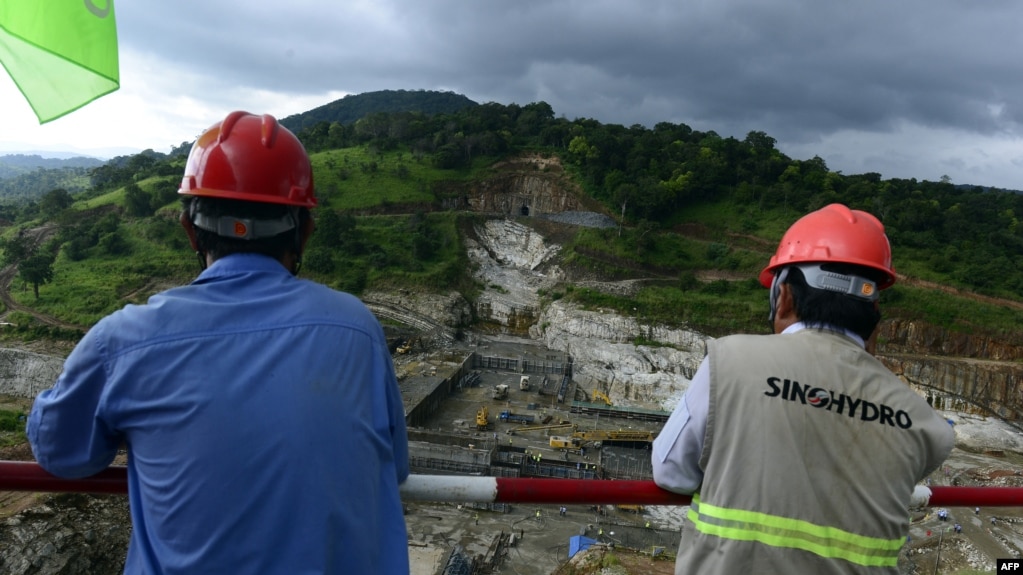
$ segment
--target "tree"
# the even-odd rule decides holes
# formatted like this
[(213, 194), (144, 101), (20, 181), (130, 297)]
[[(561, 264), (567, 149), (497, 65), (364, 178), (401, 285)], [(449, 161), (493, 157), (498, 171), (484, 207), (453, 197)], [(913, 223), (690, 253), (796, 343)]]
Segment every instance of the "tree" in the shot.
[(313, 246), (307, 250), (303, 257), (303, 264), (304, 268), (310, 271), (325, 274), (329, 274), (335, 271), (335, 264), (331, 250), (322, 246)]
[(40, 212), (47, 218), (52, 218), (73, 204), (73, 199), (67, 191), (61, 188), (50, 190), (40, 198), (39, 205)]
[(39, 285), (51, 282), (53, 278), (53, 257), (44, 251), (35, 254), (22, 261), (18, 266), (19, 277), (24, 281), (33, 285), (35, 299), (39, 299)]
[(154, 211), (150, 194), (146, 193), (138, 184), (131, 182), (125, 187), (125, 208), (128, 214), (135, 217), (147, 217), (153, 215)]
[(426, 216), (423, 212), (416, 212), (410, 218), (407, 225), (410, 232), (412, 244), (412, 254), (416, 261), (421, 262), (430, 260), (435, 254), (439, 248), (440, 244), (438, 234), (433, 228)]
[(130, 253), (131, 249), (131, 244), (125, 237), (123, 232), (119, 228), (100, 237), (98, 244), (101, 249), (106, 253), (112, 255), (124, 255)]
[(2, 242), (1, 246), (4, 251), (3, 263), (5, 266), (19, 263), (28, 257), (31, 248), (28, 238), (20, 232), (10, 239)]

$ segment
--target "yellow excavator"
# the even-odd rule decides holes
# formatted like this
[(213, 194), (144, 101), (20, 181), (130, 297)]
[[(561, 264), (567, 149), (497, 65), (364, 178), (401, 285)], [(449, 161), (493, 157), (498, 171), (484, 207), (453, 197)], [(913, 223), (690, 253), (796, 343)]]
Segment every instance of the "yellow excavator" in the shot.
[(397, 347), (396, 351), (400, 354), (406, 354), (410, 352), (414, 345), (418, 344), (421, 346), (421, 336), (417, 336), (406, 340), (404, 344), (398, 347)]
[(613, 404), (610, 398), (603, 392), (598, 390), (594, 390), (592, 394), (592, 402), (595, 403), (600, 402), (604, 403), (609, 406), (612, 406)]
[(487, 406), (481, 406), (476, 415), (476, 426), (477, 430), (486, 430), (490, 428), (489, 413)]

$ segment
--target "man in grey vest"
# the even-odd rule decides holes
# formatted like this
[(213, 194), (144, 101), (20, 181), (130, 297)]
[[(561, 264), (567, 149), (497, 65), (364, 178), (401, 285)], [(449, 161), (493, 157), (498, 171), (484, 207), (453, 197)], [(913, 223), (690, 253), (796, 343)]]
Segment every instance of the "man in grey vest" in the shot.
[(865, 348), (881, 318), (877, 295), (895, 282), (890, 246), (881, 223), (868, 213), (834, 203), (801, 218), (789, 228), (759, 280), (770, 292), (772, 335), (735, 335), (708, 342), (708, 353), (679, 404), (652, 446), (653, 480), (664, 489), (693, 495), (676, 562), (676, 573), (897, 573), (897, 556), (908, 534), (908, 507), (914, 486), (939, 467), (954, 446), (954, 431), (926, 401), (881, 364)]

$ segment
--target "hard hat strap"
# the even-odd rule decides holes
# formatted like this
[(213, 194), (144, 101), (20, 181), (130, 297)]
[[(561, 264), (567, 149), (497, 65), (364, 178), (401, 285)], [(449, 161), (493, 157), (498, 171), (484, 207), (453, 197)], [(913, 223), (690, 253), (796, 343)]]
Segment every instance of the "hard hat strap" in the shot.
[(238, 218), (231, 216), (209, 216), (196, 211), (193, 204), (191, 218), (193, 223), (196, 227), (216, 234), (223, 237), (248, 240), (272, 237), (298, 227), (297, 208), (291, 209), (279, 218), (271, 220), (262, 219)]
[(880, 292), (876, 282), (859, 276), (843, 274), (825, 270), (818, 264), (801, 264), (793, 266), (801, 270), (809, 287), (840, 293), (868, 301), (875, 302), (879, 299)]
[(778, 299), (780, 295), (780, 289), (782, 284), (787, 278), (789, 271), (789, 267), (783, 267), (775, 273), (770, 290), (770, 307), (769, 322), (773, 323), (776, 315)]

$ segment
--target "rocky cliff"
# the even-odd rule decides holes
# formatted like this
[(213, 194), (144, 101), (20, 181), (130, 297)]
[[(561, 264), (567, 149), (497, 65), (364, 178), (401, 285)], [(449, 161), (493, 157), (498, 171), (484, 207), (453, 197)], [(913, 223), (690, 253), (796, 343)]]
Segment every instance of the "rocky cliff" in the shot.
[(886, 366), (930, 399), (936, 407), (977, 414), (995, 414), (1010, 420), (1020, 419), (1023, 414), (1023, 369), (1023, 346), (1013, 342), (998, 340), (992, 337), (952, 332), (920, 322), (897, 319), (883, 322), (879, 328), (877, 355)]
[(459, 209), (491, 214), (510, 216), (533, 216), (581, 210), (585, 210), (584, 201), (585, 196), (566, 174), (558, 158), (538, 155), (529, 155), (496, 164), (491, 168), (493, 172), (490, 176), (459, 186), (448, 184), (447, 186), (455, 191), (442, 206), (448, 209)]
[[(477, 238), (470, 245), (470, 256), (484, 289), (474, 304), (478, 318), (511, 333), (527, 333), (552, 348), (568, 353), (574, 357), (576, 379), (585, 390), (599, 389), (609, 394), (613, 400), (649, 407), (673, 408), (703, 356), (708, 336), (697, 332), (644, 324), (608, 311), (584, 311), (559, 301), (542, 306), (539, 295), (565, 277), (556, 264), (558, 246), (524, 223), (527, 219), (514, 220), (493, 220), (475, 230)], [(919, 322), (899, 319), (882, 321), (878, 341), (878, 358), (937, 407), (979, 414), (996, 414), (1012, 420), (1023, 416), (1023, 344), (965, 333), (953, 333)], [(593, 288), (614, 292), (630, 289), (628, 282), (593, 284)]]
[(30, 352), (11, 349), (0, 349), (0, 395), (10, 395), (20, 397), (33, 398), (39, 392), (52, 386), (62, 370), (63, 364), (63, 358), (49, 356)]
[(912, 320), (897, 319), (882, 322), (879, 331), (879, 347), (887, 353), (924, 354), (954, 358), (978, 359), (1013, 362), (1023, 359), (1023, 343), (974, 334), (948, 331), (939, 327)]
[(72, 574), (113, 575), (122, 571), (131, 530), (127, 498), (122, 496), (93, 496), (78, 494), (61, 494), (46, 497), (43, 503), (6, 519), (0, 527), (0, 572), (11, 575), (68, 575)]

